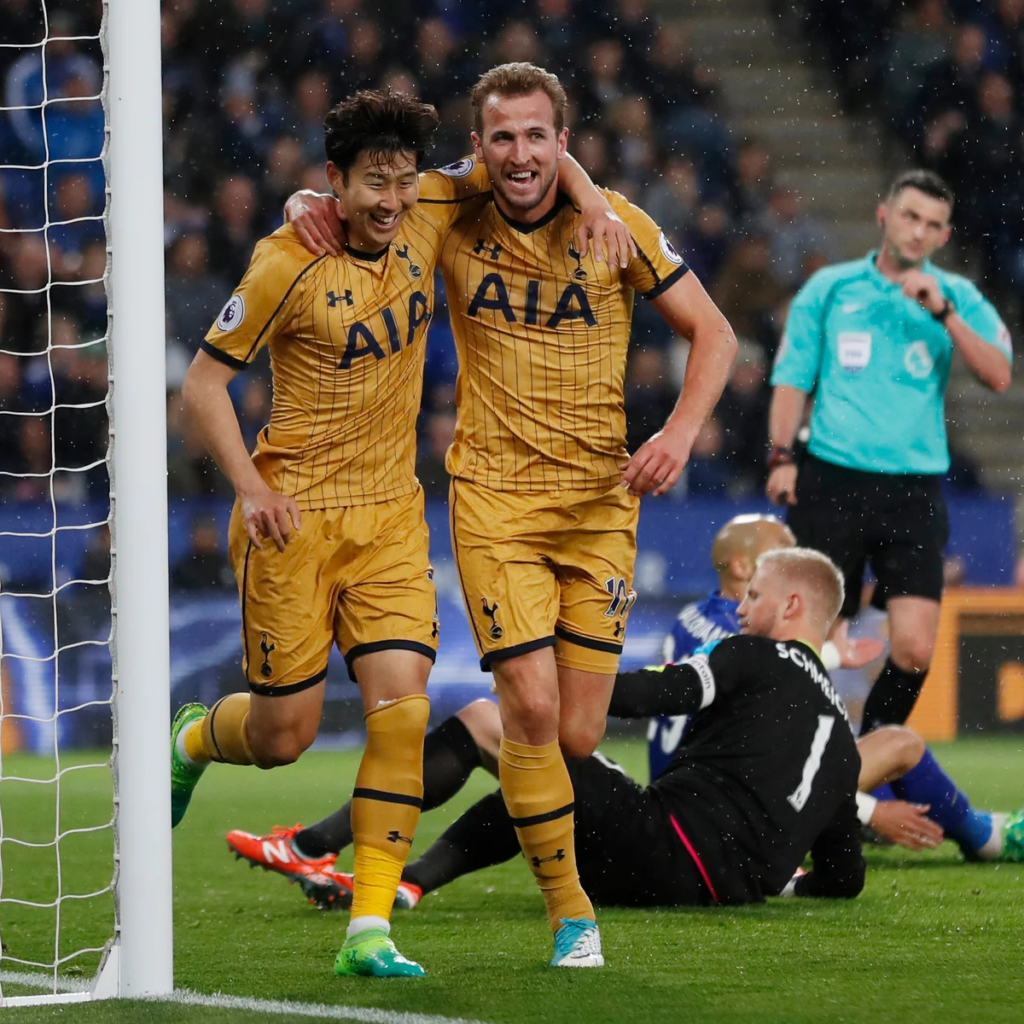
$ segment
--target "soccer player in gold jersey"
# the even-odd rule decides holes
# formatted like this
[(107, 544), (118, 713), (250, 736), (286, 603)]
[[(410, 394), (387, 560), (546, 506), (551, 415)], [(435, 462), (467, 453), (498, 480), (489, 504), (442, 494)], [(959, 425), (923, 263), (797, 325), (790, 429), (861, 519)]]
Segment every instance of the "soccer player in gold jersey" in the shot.
[[(555, 76), (530, 64), (509, 64), (488, 71), (473, 89), (475, 156), (490, 173), (493, 193), (468, 201), (443, 242), (440, 255), (459, 358), (456, 436), (448, 456), (453, 549), (483, 668), (495, 674), (503, 731), (498, 777), (527, 860), (541, 887), (555, 939), (554, 966), (600, 966), (604, 960), (592, 905), (579, 884), (573, 842), (573, 793), (564, 758), (589, 755), (601, 737), (630, 607), (639, 497), (669, 491), (685, 466), (692, 442), (722, 392), (737, 346), (730, 327), (656, 224), (615, 192), (604, 196), (629, 230), (638, 252), (626, 260), (600, 262), (578, 245), (578, 212), (558, 189), (559, 168), (566, 155), (565, 93)], [(691, 345), (682, 395), (667, 424), (631, 456), (626, 450), (622, 390), (634, 292), (652, 302), (667, 323)], [(287, 212), (330, 233), (326, 203), (292, 198)]]
[[(249, 693), (228, 695), (210, 710), (191, 704), (180, 710), (173, 725), (172, 782), (173, 825), (181, 820), (201, 773), (211, 760), (268, 767), (292, 762), (314, 741), (320, 719), (328, 654), (336, 642), (362, 692), (368, 737), (353, 800), (357, 887), (348, 939), (334, 964), (337, 974), (419, 975), (423, 969), (399, 956), (388, 936), (393, 897), (419, 814), (422, 792), (422, 746), (429, 705), (424, 692), (437, 641), (438, 627), (421, 489), (414, 475), (415, 418), (420, 404), (426, 331), (432, 314), (434, 269), (441, 238), (464, 204), (488, 185), (484, 168), (419, 177), (418, 166), (437, 119), (433, 108), (406, 97), (361, 92), (335, 107), (325, 122), (328, 175), (347, 225), (348, 242), (339, 252), (309, 255), (290, 226), (258, 243), (249, 270), (211, 329), (187, 377), (184, 396), (211, 450), (237, 491), (229, 542), (241, 596), (244, 664)], [(264, 345), (269, 346), (274, 376), (274, 410), (251, 458), (244, 447), (226, 387)], [(294, 855), (287, 843), (277, 847), (278, 856)]]
[[(419, 817), (422, 794), (422, 746), (430, 706), (424, 690), (437, 645), (436, 607), (421, 489), (414, 474), (415, 420), (420, 403), (426, 334), (433, 305), (433, 272), (440, 239), (454, 213), (452, 204), (417, 206), (419, 163), (438, 121), (434, 108), (407, 97), (363, 91), (335, 106), (324, 123), (328, 175), (348, 222), (348, 243), (341, 255), (311, 257), (288, 225), (258, 243), (246, 275), (208, 334), (184, 381), (184, 398), (213, 455), (236, 489), (237, 499), (229, 528), (230, 552), (239, 586), (247, 693), (231, 693), (212, 706), (188, 705), (177, 714), (172, 730), (172, 823), (180, 822), (200, 774), (211, 760), (267, 768), (294, 762), (315, 738), (321, 713), (328, 654), (336, 642), (361, 690), (368, 733), (353, 800), (357, 889), (346, 941), (335, 961), (336, 974), (419, 976), (423, 969), (400, 955), (389, 938), (391, 905)], [(274, 377), (274, 409), (251, 458), (244, 445), (226, 385), (268, 345)]]

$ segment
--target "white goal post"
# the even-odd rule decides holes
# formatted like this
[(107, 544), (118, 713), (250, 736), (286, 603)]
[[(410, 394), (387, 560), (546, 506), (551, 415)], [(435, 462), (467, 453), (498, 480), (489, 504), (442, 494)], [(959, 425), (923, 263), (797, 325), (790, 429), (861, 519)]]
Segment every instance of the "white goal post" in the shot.
[[(21, 987), (46, 989), (45, 994), (5, 996), (0, 988), (0, 1007), (109, 998), (165, 996), (173, 992), (173, 948), (169, 770), (169, 662), (163, 231), (162, 119), (160, 0), (104, 0), (101, 36), (104, 64), (107, 275), (110, 368), (108, 401), (110, 494), (113, 741), (114, 931), (96, 978), (88, 985), (62, 974), (59, 955), (46, 974), (0, 970), (0, 980)], [(46, 41), (41, 45), (43, 103), (19, 108), (39, 113), (46, 143)], [(56, 737), (59, 709), (49, 721)], [(44, 184), (49, 168), (49, 151), (42, 169)], [(60, 830), (52, 843), (36, 845), (60, 846)], [(44, 23), (49, 34), (49, 18), (44, 1)], [(0, 894), (3, 878), (0, 848)]]
[(159, 0), (107, 0), (108, 120), (109, 243), (111, 247), (112, 361), (112, 551), (114, 571), (115, 788), (118, 804), (115, 822), (115, 855), (118, 859), (116, 894), (119, 953), (117, 995), (127, 997), (170, 993), (173, 989), (172, 885), (170, 824), (168, 560), (164, 299), (161, 43)]

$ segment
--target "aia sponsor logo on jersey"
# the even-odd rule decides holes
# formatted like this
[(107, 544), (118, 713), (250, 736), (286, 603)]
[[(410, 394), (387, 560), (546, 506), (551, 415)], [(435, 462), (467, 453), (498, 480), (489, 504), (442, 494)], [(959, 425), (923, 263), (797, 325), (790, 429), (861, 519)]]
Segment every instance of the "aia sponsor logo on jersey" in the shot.
[[(551, 295), (542, 295), (542, 281), (527, 278), (525, 294), (510, 286), (499, 272), (491, 272), (482, 278), (469, 304), (467, 313), (470, 317), (479, 318), (482, 311), (493, 311), (508, 323), (520, 322), (528, 326), (541, 326), (548, 329), (558, 329), (563, 323), (581, 320), (589, 327), (597, 326), (597, 320), (583, 286), (575, 282), (565, 285), (552, 308), (550, 304)], [(556, 288), (560, 287), (557, 282), (550, 282)]]
[(356, 321), (347, 328), (346, 345), (337, 369), (348, 370), (358, 360), (371, 355), (376, 360), (382, 360), (389, 354), (397, 354), (414, 342), (418, 330), (421, 326), (425, 331), (432, 315), (426, 295), (419, 291), (415, 291), (410, 295), (407, 313), (408, 328), (403, 339), (395, 312), (389, 306), (379, 311), (380, 324), (375, 325), (362, 321)]

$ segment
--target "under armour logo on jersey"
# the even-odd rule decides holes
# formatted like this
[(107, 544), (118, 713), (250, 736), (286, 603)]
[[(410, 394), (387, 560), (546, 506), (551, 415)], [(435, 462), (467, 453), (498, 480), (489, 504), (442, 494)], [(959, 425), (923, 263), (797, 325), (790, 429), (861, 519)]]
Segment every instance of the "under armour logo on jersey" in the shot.
[(264, 660), (260, 670), (261, 674), (266, 678), (270, 677), (273, 673), (273, 669), (269, 663), (269, 656), (276, 648), (276, 644), (271, 642), (267, 633), (263, 631), (260, 647), (264, 655)]
[(353, 298), (351, 290), (347, 290), (340, 296), (336, 295), (332, 290), (327, 292), (328, 305), (332, 308), (336, 306), (339, 301), (345, 301), (350, 308), (353, 304)]
[(487, 252), (492, 260), (497, 260), (503, 249), (500, 243), (496, 243), (492, 246), (486, 244), (484, 239), (478, 239), (476, 244), (473, 249), (474, 253), (479, 254)]
[(409, 247), (406, 243), (402, 249), (394, 248), (395, 255), (401, 259), (406, 260), (409, 264), (409, 272), (411, 277), (415, 279), (420, 278), (422, 271), (420, 266), (414, 263), (409, 255)]
[(396, 844), (399, 842), (403, 842), (410, 845), (413, 841), (411, 837), (402, 836), (398, 830), (390, 830), (387, 836), (388, 841)]
[(582, 269), (581, 262), (581, 256), (573, 241), (570, 241), (567, 250), (569, 257), (573, 259), (577, 264), (577, 268), (573, 274), (574, 278), (578, 280), (585, 280), (587, 277), (587, 272)]
[(531, 858), (531, 863), (538, 868), (544, 864), (552, 861), (559, 862), (567, 858), (563, 848), (559, 848), (554, 854), (546, 857), (539, 857), (535, 856)]
[(490, 607), (486, 599), (482, 599), (483, 612), (492, 622), (489, 632), (491, 639), (496, 640), (502, 639), (503, 635), (503, 628), (497, 623), (495, 618), (498, 607), (497, 601)]

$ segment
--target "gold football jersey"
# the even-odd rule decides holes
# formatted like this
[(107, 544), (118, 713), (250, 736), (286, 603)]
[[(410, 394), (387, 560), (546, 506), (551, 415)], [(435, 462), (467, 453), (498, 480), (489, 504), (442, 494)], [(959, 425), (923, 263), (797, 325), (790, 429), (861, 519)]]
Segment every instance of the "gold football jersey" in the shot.
[(415, 422), (420, 406), (426, 338), (434, 304), (434, 273), (440, 241), (465, 200), (490, 185), (485, 171), (459, 163), (443, 171), (431, 171), (420, 176), (420, 201), (405, 217), (396, 240), (380, 254), (363, 253), (347, 248), (343, 255), (314, 257), (301, 245), (291, 225), (284, 226), (258, 243), (246, 274), (207, 335), (202, 348), (217, 360), (243, 370), (263, 346), (269, 346), (275, 394), (270, 422), (259, 434), (253, 459), (263, 479), (274, 491), (293, 496), (302, 509), (322, 509), (382, 502), (415, 490)]
[(561, 193), (551, 213), (534, 224), (514, 223), (483, 195), (467, 202), (443, 243), (440, 257), (459, 360), (457, 428), (447, 461), (449, 472), (495, 490), (540, 490), (597, 488), (619, 479), (626, 456), (623, 387), (634, 293), (654, 299), (689, 271), (653, 220), (618, 193), (602, 191), (632, 233), (639, 253), (625, 269), (581, 257), (576, 242), (579, 214)]

